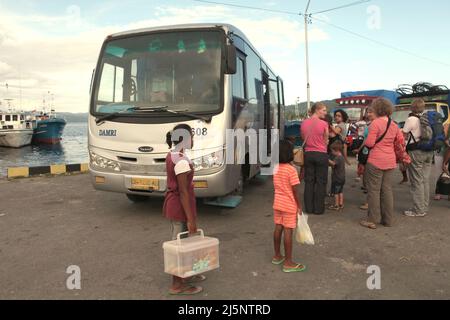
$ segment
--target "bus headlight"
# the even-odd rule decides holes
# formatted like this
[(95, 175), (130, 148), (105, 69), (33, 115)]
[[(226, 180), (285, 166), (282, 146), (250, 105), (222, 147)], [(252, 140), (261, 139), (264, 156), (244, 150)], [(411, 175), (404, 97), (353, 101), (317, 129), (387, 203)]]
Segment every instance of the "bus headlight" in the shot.
[(196, 172), (203, 170), (205, 170), (219, 168), (223, 166), (225, 158), (224, 153), (225, 152), (221, 150), (216, 152), (206, 155), (202, 157), (198, 158), (192, 160), (193, 165)]
[(90, 161), (92, 165), (105, 169), (114, 170), (112, 171), (120, 172), (121, 170), (120, 164), (116, 161), (111, 160), (100, 156), (91, 151), (89, 152), (90, 156)]

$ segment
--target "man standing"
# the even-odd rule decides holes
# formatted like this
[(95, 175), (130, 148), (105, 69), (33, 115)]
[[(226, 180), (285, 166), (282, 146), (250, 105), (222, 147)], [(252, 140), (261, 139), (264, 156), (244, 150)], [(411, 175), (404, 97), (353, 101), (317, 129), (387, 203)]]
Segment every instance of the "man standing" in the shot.
[(413, 200), (414, 207), (404, 212), (405, 215), (409, 217), (423, 217), (427, 215), (429, 206), (430, 196), (430, 177), (433, 158), (433, 152), (420, 150), (418, 147), (422, 135), (420, 118), (425, 111), (425, 103), (423, 99), (415, 99), (412, 103), (412, 114), (405, 123), (403, 130), (407, 144), (407, 149), (412, 161), (408, 168), (408, 173), (411, 185), (410, 189)]

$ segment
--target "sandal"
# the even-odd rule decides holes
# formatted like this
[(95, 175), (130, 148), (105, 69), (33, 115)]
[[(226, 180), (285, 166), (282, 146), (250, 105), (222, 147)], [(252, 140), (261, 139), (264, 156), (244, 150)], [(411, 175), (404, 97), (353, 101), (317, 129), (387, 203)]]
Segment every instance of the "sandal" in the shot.
[(201, 293), (203, 290), (203, 288), (198, 286), (184, 286), (178, 290), (176, 290), (170, 289), (169, 292), (170, 295), (178, 295), (182, 296), (187, 295), (195, 295)]
[(369, 209), (369, 205), (367, 203), (362, 205), (359, 207), (361, 210), (368, 210)]
[(301, 264), (298, 264), (294, 267), (283, 267), (283, 272), (288, 273), (298, 272), (302, 272), (306, 270), (306, 266), (305, 266)]
[(340, 206), (332, 205), (331, 204), (328, 208), (329, 210), (338, 211), (340, 210)]
[(192, 283), (201, 282), (206, 280), (206, 277), (207, 276), (199, 274), (201, 275), (196, 275), (191, 277), (187, 279), (185, 283)]
[(377, 228), (376, 224), (368, 221), (363, 220), (363, 221), (360, 222), (360, 225), (367, 228), (372, 229), (377, 229)]
[(341, 211), (344, 210), (345, 206), (343, 205), (341, 206), (339, 206), (339, 210)]
[(272, 264), (276, 265), (280, 265), (285, 261), (285, 257), (281, 257), (283, 258), (279, 260), (273, 259), (272, 260)]

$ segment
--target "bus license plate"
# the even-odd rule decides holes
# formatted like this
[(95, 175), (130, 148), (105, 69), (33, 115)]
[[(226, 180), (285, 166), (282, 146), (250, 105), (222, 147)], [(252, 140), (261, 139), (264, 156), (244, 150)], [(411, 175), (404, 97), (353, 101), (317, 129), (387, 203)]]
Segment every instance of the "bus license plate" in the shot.
[(139, 190), (144, 190), (148, 191), (153, 190), (159, 190), (159, 181), (158, 179), (138, 178), (132, 178), (131, 183), (131, 185), (132, 189)]

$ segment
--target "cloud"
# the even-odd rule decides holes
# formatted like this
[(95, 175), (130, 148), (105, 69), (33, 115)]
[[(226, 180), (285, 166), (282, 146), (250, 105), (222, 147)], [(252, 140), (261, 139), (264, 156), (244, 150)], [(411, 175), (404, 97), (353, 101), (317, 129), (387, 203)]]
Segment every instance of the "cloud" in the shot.
[[(33, 109), (39, 106), (46, 92), (51, 91), (55, 96), (55, 105), (58, 111), (67, 111), (80, 112), (88, 110), (89, 92), (92, 70), (95, 66), (101, 45), (107, 35), (115, 32), (164, 25), (200, 22), (230, 23), (241, 29), (274, 69), (286, 80), (286, 99), (292, 102), (298, 94), (298, 73), (292, 73), (293, 67), (303, 70), (300, 65), (303, 61), (299, 53), (304, 43), (304, 34), (302, 21), (279, 16), (266, 15), (244, 18), (229, 8), (215, 5), (201, 5), (183, 8), (179, 7), (163, 6), (154, 8), (155, 17), (122, 25), (97, 26), (84, 19), (78, 6), (70, 6), (60, 16), (32, 15), (23, 16), (0, 8), (0, 99), (4, 92), (3, 84), (7, 81), (11, 88), (9, 94), (17, 99), (19, 95), (18, 87), (22, 86), (22, 108)], [(310, 42), (325, 41), (329, 39), (328, 33), (314, 26), (310, 31)]]
[(9, 74), (9, 73), (12, 69), (12, 67), (6, 63), (1, 61), (0, 62), (0, 76), (4, 76), (8, 74)]

